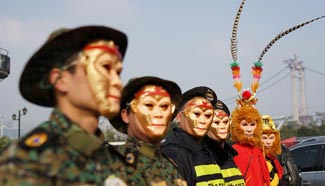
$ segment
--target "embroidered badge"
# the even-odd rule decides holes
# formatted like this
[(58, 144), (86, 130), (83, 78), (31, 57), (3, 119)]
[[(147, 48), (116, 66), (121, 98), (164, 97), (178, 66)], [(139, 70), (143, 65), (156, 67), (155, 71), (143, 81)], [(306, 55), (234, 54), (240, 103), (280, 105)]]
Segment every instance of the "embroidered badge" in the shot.
[(215, 98), (212, 92), (213, 91), (209, 89), (209, 91), (208, 89), (205, 95), (206, 99), (210, 100), (208, 101), (213, 101)]
[(48, 135), (45, 133), (37, 133), (35, 134), (34, 134), (27, 138), (24, 143), (25, 143), (26, 146), (33, 147), (38, 147), (45, 143), (46, 142), (48, 138)]
[(130, 164), (133, 164), (135, 159), (134, 154), (132, 153), (127, 153), (126, 156), (126, 162)]

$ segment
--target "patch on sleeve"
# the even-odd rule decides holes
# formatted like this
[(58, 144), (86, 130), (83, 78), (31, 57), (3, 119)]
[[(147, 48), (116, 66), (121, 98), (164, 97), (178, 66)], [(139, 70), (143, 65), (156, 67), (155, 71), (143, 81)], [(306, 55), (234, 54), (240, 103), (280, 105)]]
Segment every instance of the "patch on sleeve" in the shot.
[(24, 143), (25, 143), (26, 146), (32, 147), (36, 148), (34, 147), (38, 147), (40, 146), (46, 142), (48, 138), (48, 135), (45, 133), (36, 133), (34, 134), (33, 134), (26, 139)]
[(50, 133), (46, 130), (43, 128), (37, 128), (35, 129), (24, 137), (24, 138), (20, 140), (19, 145), (21, 147), (28, 150), (29, 149), (37, 149), (41, 150), (45, 148), (54, 142), (56, 140), (49, 140), (52, 139), (54, 135)]
[(126, 163), (135, 167), (136, 167), (136, 166), (138, 162), (138, 156), (139, 156), (137, 151), (135, 151), (129, 148), (127, 148), (125, 152), (125, 159)]

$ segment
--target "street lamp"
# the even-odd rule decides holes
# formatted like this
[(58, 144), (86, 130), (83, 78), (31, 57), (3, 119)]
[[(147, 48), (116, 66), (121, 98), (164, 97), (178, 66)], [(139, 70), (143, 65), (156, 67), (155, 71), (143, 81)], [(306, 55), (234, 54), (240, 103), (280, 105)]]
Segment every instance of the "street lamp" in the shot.
[(20, 125), (21, 117), (22, 115), (26, 115), (27, 111), (27, 108), (24, 107), (23, 109), (19, 110), (18, 115), (18, 119), (16, 114), (14, 114), (12, 115), (12, 119), (14, 120), (18, 120), (18, 140), (20, 137)]

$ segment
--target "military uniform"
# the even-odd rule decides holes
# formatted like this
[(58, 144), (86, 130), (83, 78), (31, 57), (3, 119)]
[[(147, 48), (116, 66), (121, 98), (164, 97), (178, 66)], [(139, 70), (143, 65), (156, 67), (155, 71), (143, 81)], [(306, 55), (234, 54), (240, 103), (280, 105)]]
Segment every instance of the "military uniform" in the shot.
[(57, 109), (53, 109), (50, 120), (42, 124), (16, 143), (4, 150), (0, 159), (0, 185), (16, 185), (33, 186), (37, 185), (48, 186), (53, 185), (57, 186), (78, 185), (103, 185), (105, 179), (110, 175), (110, 171), (107, 157), (107, 150), (105, 153), (104, 136), (98, 129), (96, 135), (88, 133), (75, 124)]
[[(125, 144), (119, 145), (115, 145), (112, 143), (108, 143), (109, 154), (108, 159), (109, 159), (108, 163), (114, 175), (111, 179), (106, 180), (106, 184), (111, 185), (117, 180), (123, 180), (127, 185), (152, 186), (165, 186), (173, 185), (186, 186), (187, 184), (174, 165), (166, 158), (163, 155), (160, 148), (160, 142), (164, 135), (163, 132), (160, 137), (156, 137), (160, 139), (153, 143), (149, 139), (145, 142), (140, 140), (150, 138), (150, 131), (147, 131), (143, 128), (150, 128), (145, 126), (153, 123), (146, 123), (147, 121), (151, 121), (151, 115), (157, 116), (150, 110), (161, 109), (150, 102), (146, 101), (146, 105), (149, 105), (149, 111), (145, 113), (146, 117), (146, 121), (141, 120), (137, 116), (138, 113), (132, 109), (132, 100), (139, 100), (135, 98), (138, 93), (148, 96), (154, 95), (157, 97), (171, 98), (171, 103), (177, 107), (181, 98), (181, 91), (178, 85), (171, 81), (161, 79), (157, 77), (147, 76), (132, 78), (125, 86), (123, 90), (120, 103), (121, 107), (120, 114), (114, 118), (110, 119), (110, 123), (118, 130), (123, 133), (129, 134)], [(125, 123), (121, 116), (121, 111), (124, 110), (128, 112), (127, 117), (129, 117), (129, 123)], [(165, 115), (171, 116), (165, 122), (166, 128), (172, 119), (174, 110), (171, 110), (171, 112)], [(157, 86), (156, 88), (147, 90), (142, 88), (148, 85), (153, 86)], [(136, 132), (135, 128), (145, 131), (142, 133)], [(166, 117), (162, 114), (159, 114), (159, 118)], [(168, 95), (164, 94), (164, 90), (168, 92)], [(166, 106), (166, 102), (162, 103)], [(148, 108), (142, 107), (144, 110)], [(142, 125), (143, 129), (139, 129)]]
[[(92, 25), (79, 27), (74, 29), (60, 29), (53, 32), (48, 39), (32, 56), (28, 61), (20, 77), (19, 86), (21, 95), (29, 102), (42, 106), (54, 108), (49, 121), (42, 123), (35, 129), (17, 142), (7, 147), (2, 153), (0, 159), (0, 185), (19, 185), (23, 186), (36, 185), (46, 186), (51, 185), (59, 186), (88, 185), (103, 185), (106, 179), (111, 177), (108, 161), (107, 149), (104, 142), (104, 136), (98, 128), (98, 116), (110, 118), (117, 114), (120, 108), (116, 101), (121, 93), (122, 85), (119, 74), (122, 66), (122, 62), (127, 46), (127, 37), (124, 33), (109, 27)], [(109, 65), (110, 67), (109, 73), (102, 71)]]
[[(115, 174), (114, 177), (125, 181), (127, 185), (156, 186), (179, 185), (186, 185), (186, 184), (182, 177), (178, 172), (176, 168), (163, 156), (159, 147), (155, 147), (151, 144), (140, 141), (134, 138), (128, 137), (127, 141), (122, 145), (109, 145), (110, 155), (108, 163), (112, 169), (112, 172)], [(110, 179), (105, 182), (110, 184)], [(116, 157), (120, 157), (117, 160)]]
[(211, 185), (224, 186), (224, 181), (221, 173), (221, 169), (213, 157), (212, 153), (206, 146), (198, 144), (193, 137), (185, 133), (181, 128), (175, 127), (172, 134), (168, 136), (165, 142), (161, 146), (164, 154), (173, 161), (182, 175), (186, 180), (189, 185)]

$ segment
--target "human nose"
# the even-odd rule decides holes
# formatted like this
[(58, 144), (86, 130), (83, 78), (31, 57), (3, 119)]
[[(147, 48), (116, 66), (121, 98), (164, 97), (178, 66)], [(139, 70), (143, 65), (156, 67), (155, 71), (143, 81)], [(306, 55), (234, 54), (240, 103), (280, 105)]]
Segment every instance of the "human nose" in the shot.
[(153, 111), (154, 118), (155, 117), (161, 118), (163, 116), (163, 112), (161, 108), (156, 106), (154, 106)]
[(211, 124), (212, 122), (211, 118), (207, 118), (206, 116), (202, 115), (198, 118), (198, 122), (202, 124)]
[(221, 122), (219, 126), (220, 129), (226, 129), (226, 124)]
[(120, 75), (116, 72), (114, 72), (113, 74), (112, 72), (112, 77), (111, 81), (112, 85), (120, 90), (122, 90), (123, 85), (122, 82)]
[(253, 131), (253, 127), (249, 126), (247, 128), (247, 132), (252, 132)]

